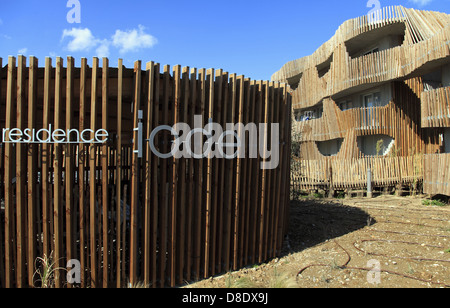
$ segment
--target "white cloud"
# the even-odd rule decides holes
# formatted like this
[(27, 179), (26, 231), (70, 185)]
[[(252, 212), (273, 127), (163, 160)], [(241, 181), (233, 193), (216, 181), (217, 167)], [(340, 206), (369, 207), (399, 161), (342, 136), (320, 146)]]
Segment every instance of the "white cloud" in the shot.
[(94, 37), (91, 31), (87, 28), (83, 29), (77, 28), (73, 28), (70, 30), (66, 30), (68, 29), (63, 30), (63, 34), (62, 39), (63, 41), (66, 37), (70, 37), (73, 39), (67, 44), (67, 49), (72, 52), (84, 51), (88, 51), (94, 48), (98, 45), (100, 41)]
[(94, 36), (91, 30), (87, 28), (83, 29), (79, 28), (72, 28), (71, 30), (65, 29), (63, 30), (62, 41), (68, 38), (70, 39), (66, 47), (69, 52), (88, 52), (94, 49), (97, 57), (108, 57), (110, 54), (110, 47), (113, 46), (119, 49), (120, 53), (125, 53), (139, 50), (145, 48), (151, 48), (157, 43), (157, 39), (149, 34), (145, 33), (145, 27), (139, 25), (137, 29), (127, 31), (117, 30), (110, 40), (106, 39), (100, 39)]
[(138, 29), (135, 29), (126, 31), (116, 30), (116, 33), (112, 37), (112, 43), (115, 47), (119, 48), (120, 53), (133, 52), (145, 48), (150, 48), (157, 44), (157, 39), (149, 34), (145, 33), (145, 27), (139, 24)]
[(414, 3), (415, 4), (420, 6), (424, 6), (432, 2), (434, 0), (409, 0), (409, 1)]
[(110, 43), (108, 40), (102, 40), (96, 50), (97, 57), (101, 58), (105, 57), (109, 57), (110, 53), (109, 49)]
[(28, 48), (23, 48), (19, 50), (18, 49), (18, 54), (22, 55), (26, 55), (28, 52)]

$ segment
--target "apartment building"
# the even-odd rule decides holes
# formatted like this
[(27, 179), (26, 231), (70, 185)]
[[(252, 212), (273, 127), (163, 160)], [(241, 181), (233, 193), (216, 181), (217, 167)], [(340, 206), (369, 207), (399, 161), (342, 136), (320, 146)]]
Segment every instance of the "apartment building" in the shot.
[[(438, 12), (422, 11), (396, 6), (383, 8), (375, 19), (364, 16), (346, 21), (337, 30), (334, 36), (316, 50), (312, 55), (289, 62), (272, 76), (272, 80), (286, 82), (293, 88), (293, 140), (298, 142), (300, 146), (292, 172), (292, 179), (301, 189), (321, 187), (327, 189), (365, 188), (369, 180), (377, 187), (399, 187), (407, 185), (418, 187), (421, 182), (426, 193), (450, 195), (450, 172), (440, 172), (445, 174), (434, 174), (438, 165), (449, 171), (450, 157), (450, 128), (450, 15)], [(366, 177), (370, 168), (370, 178)]]

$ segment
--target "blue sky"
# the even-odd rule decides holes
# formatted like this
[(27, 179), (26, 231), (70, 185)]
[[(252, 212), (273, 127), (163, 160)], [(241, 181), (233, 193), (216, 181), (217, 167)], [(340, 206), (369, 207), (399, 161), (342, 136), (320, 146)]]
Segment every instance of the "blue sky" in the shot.
[[(132, 67), (134, 60), (153, 61), (163, 64), (180, 65), (201, 68), (221, 68), (231, 73), (242, 74), (256, 80), (266, 80), (286, 62), (311, 54), (334, 34), (339, 25), (348, 19), (368, 14), (367, 0), (340, 1), (242, 0), (217, 1), (213, 0), (146, 0), (129, 0), (125, 1), (105, 0), (79, 0), (81, 22), (69, 24), (67, 16), (74, 6), (67, 7), (68, 0), (0, 0), (0, 57), (6, 58), (10, 55), (38, 56), (42, 67), (46, 56), (75, 57), (77, 66), (83, 56), (91, 60), (95, 56), (108, 56), (111, 66), (117, 65), (118, 58), (122, 58), (127, 67)], [(450, 13), (450, 0), (379, 0), (381, 6), (402, 5), (406, 7)]]

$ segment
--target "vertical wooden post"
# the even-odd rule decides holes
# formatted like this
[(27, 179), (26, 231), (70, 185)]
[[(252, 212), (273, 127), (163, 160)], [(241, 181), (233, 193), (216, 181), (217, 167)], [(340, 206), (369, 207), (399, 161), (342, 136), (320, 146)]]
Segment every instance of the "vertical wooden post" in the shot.
[[(67, 260), (74, 259), (76, 250), (75, 248), (74, 231), (72, 222), (72, 218), (74, 214), (73, 204), (74, 178), (73, 158), (74, 152), (73, 146), (70, 142), (70, 133), (67, 137), (68, 144), (65, 147), (65, 174), (64, 178), (65, 186), (66, 224), (66, 254)], [(74, 86), (74, 59), (68, 56), (67, 61), (66, 88), (66, 130), (72, 129), (73, 122)], [(68, 283), (67, 286), (70, 288), (72, 284)]]
[[(97, 276), (98, 266), (96, 255), (97, 247), (97, 234), (96, 230), (97, 226), (96, 211), (97, 213), (96, 182), (97, 184), (96, 175), (96, 157), (97, 147), (95, 143), (91, 143), (89, 151), (89, 174), (90, 196), (90, 248), (91, 260), (90, 264), (91, 272), (91, 287), (98, 287), (98, 280)], [(90, 129), (95, 131), (97, 127), (97, 85), (99, 62), (98, 58), (94, 57), (93, 62), (91, 82), (91, 109), (90, 116), (91, 125)], [(91, 134), (91, 139), (95, 139), (94, 133)]]
[[(176, 281), (176, 262), (177, 254), (176, 256), (177, 231), (177, 200), (178, 178), (178, 159), (174, 157), (170, 163), (172, 172), (172, 183), (169, 182), (169, 189), (172, 193), (172, 200), (170, 200), (170, 228), (169, 232), (170, 236), (169, 249), (169, 262), (170, 282), (170, 286), (174, 288)], [(178, 123), (180, 110), (181, 98), (181, 66), (178, 65), (173, 68), (173, 73), (174, 85), (172, 90), (174, 102), (172, 111), (174, 124)]]
[[(210, 250), (209, 252), (211, 241), (211, 204), (212, 198), (211, 194), (212, 184), (212, 160), (211, 153), (208, 153), (207, 159), (206, 174), (206, 197), (205, 220), (205, 247), (204, 252), (205, 256), (204, 273), (204, 278), (208, 278), (209, 274), (210, 260)], [(207, 86), (209, 89), (209, 93), (207, 93), (208, 109), (208, 121), (213, 118), (214, 106), (214, 69), (209, 69), (206, 74), (207, 78)]]
[[(84, 235), (89, 233), (85, 230), (88, 225), (86, 223), (85, 200), (86, 193), (85, 178), (85, 165), (87, 157), (87, 153), (86, 152), (87, 148), (85, 144), (81, 143), (78, 146), (78, 179), (79, 199), (78, 203), (79, 207), (80, 252), (81, 280), (81, 286), (82, 288), (86, 287), (86, 278), (85, 271), (88, 261), (85, 247), (87, 239)], [(87, 122), (86, 117), (86, 97), (87, 75), (87, 58), (81, 58), (80, 79), (80, 90), (79, 113), (79, 132), (83, 131), (86, 127)]]
[[(38, 154), (37, 149), (37, 145), (33, 144), (30, 144), (28, 150), (28, 166), (27, 166), (29, 174), (28, 181), (28, 244), (27, 248), (28, 256), (28, 287), (34, 287), (34, 281), (33, 276), (35, 271), (34, 266), (34, 261), (36, 257), (36, 216), (37, 180), (37, 160)], [(36, 127), (36, 122), (37, 88), (38, 59), (34, 57), (30, 57), (29, 71), (28, 110), (28, 128), (31, 130)]]
[[(194, 251), (195, 247), (195, 233), (195, 229), (198, 224), (193, 224), (193, 218), (195, 214), (196, 205), (195, 201), (198, 196), (195, 191), (195, 173), (196, 169), (197, 161), (192, 158), (189, 161), (189, 181), (190, 179), (189, 188), (189, 194), (188, 198), (189, 206), (189, 210), (188, 225), (189, 227), (187, 235), (189, 240), (189, 243), (186, 251), (188, 258), (186, 267), (188, 268), (187, 277), (187, 281), (191, 280), (191, 276), (194, 269), (195, 259), (194, 260), (195, 255)], [(190, 103), (189, 107), (190, 113), (190, 119), (189, 123), (192, 128), (194, 122), (194, 118), (196, 113), (197, 97), (197, 72), (195, 68), (191, 68), (189, 72), (190, 76)]]
[[(50, 233), (50, 203), (52, 199), (49, 189), (49, 171), (51, 160), (50, 149), (50, 145), (45, 142), (42, 146), (42, 176), (42, 202), (43, 224), (43, 252), (44, 256), (50, 257), (50, 240), (51, 242)], [(52, 60), (50, 57), (46, 58), (44, 78), (44, 90), (43, 113), (43, 128), (48, 130), (50, 121), (50, 111), (51, 89)]]
[[(157, 287), (156, 283), (158, 275), (157, 270), (157, 244), (159, 225), (158, 218), (159, 214), (158, 191), (159, 182), (158, 181), (158, 167), (159, 159), (155, 154), (152, 159), (152, 170), (151, 174), (152, 178), (152, 185), (151, 189), (152, 193), (152, 229), (151, 227), (152, 237), (151, 245), (152, 253), (152, 287), (156, 288)], [(155, 79), (154, 84), (154, 102), (151, 102), (151, 105), (154, 111), (154, 122), (153, 124), (155, 128), (159, 125), (160, 107), (160, 65), (155, 63), (154, 68)], [(157, 139), (154, 144), (158, 144)]]
[[(25, 189), (26, 175), (24, 165), (25, 153), (23, 144), (16, 144), (16, 229), (16, 247), (17, 251), (16, 276), (17, 287), (20, 288), (24, 287), (25, 271), (25, 250), (27, 246), (25, 243), (25, 201), (26, 203), (25, 196), (26, 196)], [(17, 94), (16, 98), (17, 106), (16, 114), (17, 122), (17, 126), (22, 132), (24, 129), (24, 114), (26, 109), (25, 100), (25, 80), (26, 58), (23, 56), (19, 56), (18, 60), (17, 77)]]
[[(266, 212), (267, 186), (268, 181), (267, 176), (268, 178), (267, 170), (263, 169), (262, 172), (262, 180), (261, 203), (260, 216), (259, 245), (259, 257), (258, 262), (261, 263), (264, 261), (264, 250), (265, 234), (264, 230), (266, 217), (267, 213)], [(269, 82), (264, 82), (261, 90), (264, 94), (263, 110), (264, 118), (263, 123), (269, 126), (269, 116), (270, 118), (269, 109)], [(264, 133), (266, 135), (262, 137), (263, 143), (264, 154), (262, 155), (265, 157), (267, 156), (266, 152), (267, 150), (268, 136), (267, 137), (268, 132), (266, 129)], [(261, 141), (261, 135), (260, 137), (260, 143)]]
[[(237, 270), (239, 263), (238, 255), (239, 251), (239, 245), (242, 235), (240, 231), (240, 217), (241, 219), (240, 210), (241, 205), (240, 201), (242, 174), (242, 164), (243, 160), (241, 156), (237, 158), (236, 173), (235, 172), (236, 180), (236, 192), (234, 198), (234, 232), (233, 255), (233, 269)], [(243, 123), (244, 101), (244, 76), (238, 76), (237, 81), (239, 88), (238, 115), (238, 123)], [(240, 125), (237, 134), (241, 140), (243, 132)], [(240, 149), (237, 150), (240, 151)]]
[[(137, 239), (138, 225), (139, 197), (139, 187), (140, 183), (139, 170), (140, 160), (137, 153), (133, 152), (138, 150), (138, 132), (134, 130), (133, 135), (132, 171), (131, 196), (131, 219), (130, 242), (130, 284), (135, 285), (138, 281), (137, 273), (138, 255)], [(141, 61), (136, 61), (134, 65), (134, 85), (133, 120), (133, 128), (136, 129), (138, 126), (138, 116), (140, 108), (141, 82)]]
[[(154, 258), (153, 253), (152, 244), (154, 240), (151, 228), (152, 226), (151, 220), (153, 217), (152, 208), (153, 210), (151, 185), (152, 181), (152, 171), (153, 165), (151, 152), (148, 147), (147, 143), (144, 144), (146, 154), (145, 161), (144, 175), (145, 179), (144, 202), (145, 211), (144, 224), (144, 281), (145, 285), (149, 285), (152, 280), (151, 273), (152, 275), (154, 269), (150, 265)], [(146, 120), (145, 129), (145, 135), (147, 139), (150, 136), (153, 124), (154, 93), (155, 77), (154, 62), (149, 62), (146, 64), (148, 93), (146, 104), (146, 112), (145, 116)]]
[(122, 136), (122, 125), (123, 103), (123, 59), (118, 59), (118, 79), (117, 102), (117, 137), (116, 144), (117, 152), (115, 165), (116, 163), (116, 287), (120, 289), (122, 280), (121, 269), (125, 260), (121, 260), (121, 243), (124, 239), (121, 238), (121, 228), (124, 220), (126, 222), (126, 204), (121, 205), (122, 203), (122, 171), (123, 159)]
[[(53, 213), (54, 221), (54, 240), (55, 242), (54, 261), (56, 268), (61, 268), (62, 254), (62, 238), (63, 240), (62, 227), (63, 223), (62, 218), (63, 217), (62, 212), (62, 145), (57, 143), (54, 146), (54, 163), (53, 167), (54, 185), (54, 209)], [(55, 94), (54, 117), (54, 130), (62, 129), (62, 93), (62, 81), (63, 59), (58, 57), (56, 61), (55, 84)], [(57, 272), (55, 275), (55, 287), (58, 288), (62, 287), (61, 273)]]
[[(102, 200), (103, 232), (103, 286), (104, 288), (108, 288), (109, 282), (109, 260), (108, 256), (109, 252), (109, 245), (108, 236), (109, 224), (108, 215), (109, 211), (108, 192), (109, 188), (108, 183), (108, 147), (107, 142), (104, 142), (101, 148), (102, 180)], [(102, 77), (102, 129), (108, 131), (108, 117), (109, 113), (108, 98), (108, 89), (109, 67), (109, 62), (107, 58), (103, 58)]]
[[(3, 241), (4, 228), (3, 224), (0, 223), (0, 275), (0, 287), (4, 288), (5, 286), (5, 279), (4, 258), (4, 252), (3, 247), (4, 239)], [(3, 138), (3, 136), (1, 140), (2, 144), (0, 148), (0, 181), (4, 181), (4, 169), (3, 171), (4, 166), (3, 155), (4, 157), (5, 146)], [(3, 76), (3, 60), (4, 59), (0, 58), (0, 76)], [(3, 84), (2, 78), (0, 78), (0, 90)]]
[[(13, 212), (12, 212), (14, 203), (13, 198), (13, 185), (12, 187), (13, 171), (14, 165), (12, 159), (15, 154), (11, 143), (6, 143), (5, 148), (5, 225), (5, 285), (7, 289), (13, 287), (13, 260), (12, 258), (14, 249), (12, 240), (13, 234), (12, 226)], [(6, 115), (5, 126), (8, 130), (12, 128), (13, 114), (14, 91), (12, 90), (15, 88), (16, 58), (14, 57), (9, 57), (8, 63), (6, 97)], [(10, 142), (8, 138), (5, 142)]]

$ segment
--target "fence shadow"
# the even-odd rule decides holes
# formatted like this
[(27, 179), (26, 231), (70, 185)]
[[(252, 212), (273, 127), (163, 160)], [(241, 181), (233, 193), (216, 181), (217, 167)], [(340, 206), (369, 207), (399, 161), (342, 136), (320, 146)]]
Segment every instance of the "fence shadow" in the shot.
[(374, 224), (376, 221), (366, 212), (360, 209), (344, 205), (338, 201), (324, 200), (305, 200), (303, 201), (291, 201), (290, 208), (290, 217), (288, 234), (289, 240), (289, 245), (285, 245), (283, 253), (287, 253), (298, 252), (324, 242), (331, 239), (336, 238)]

